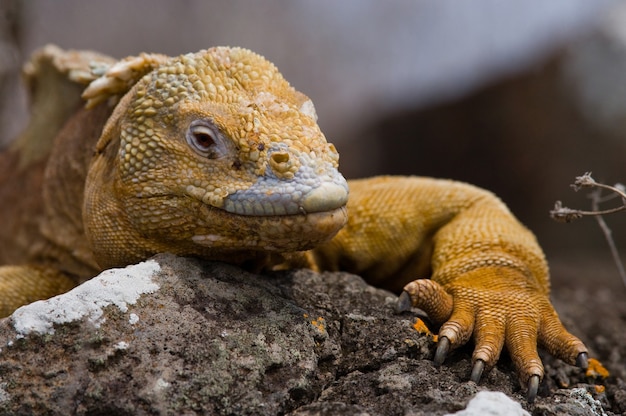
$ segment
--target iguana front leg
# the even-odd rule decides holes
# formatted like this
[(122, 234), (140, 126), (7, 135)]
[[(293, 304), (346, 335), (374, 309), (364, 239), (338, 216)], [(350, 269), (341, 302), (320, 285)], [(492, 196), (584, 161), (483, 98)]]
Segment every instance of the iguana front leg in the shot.
[(518, 222), (501, 201), (489, 192), (458, 182), (420, 178), (381, 177), (350, 182), (349, 219), (347, 226), (331, 241), (308, 254), (316, 268), (335, 270), (343, 269), (362, 275), (371, 282), (397, 290), (405, 284), (398, 308), (406, 309), (413, 305), (426, 311), (435, 323), (441, 325), (435, 363), (442, 364), (449, 350), (467, 343), (472, 337), (475, 343), (471, 379), (478, 382), (484, 369), (494, 366), (505, 344), (517, 369), (522, 384), (528, 386), (528, 398), (532, 402), (545, 371), (537, 352), (537, 343), (553, 355), (569, 363), (586, 367), (587, 351), (582, 342), (565, 330), (550, 302), (548, 269), (542, 252), (533, 234)]
[(42, 299), (51, 297), (68, 291), (77, 285), (75, 281), (56, 269), (49, 267), (30, 265), (22, 265), (18, 266), (0, 266), (0, 305), (0, 317), (4, 317), (10, 315), (14, 310), (23, 305)]

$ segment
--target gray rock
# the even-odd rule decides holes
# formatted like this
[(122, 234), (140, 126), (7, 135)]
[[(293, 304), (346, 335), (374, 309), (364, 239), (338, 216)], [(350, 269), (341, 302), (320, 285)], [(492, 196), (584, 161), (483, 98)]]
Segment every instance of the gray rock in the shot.
[[(475, 394), (485, 389), (502, 391), (528, 409), (509, 364), (505, 362), (486, 375), (480, 386), (468, 381), (470, 348), (454, 352), (443, 367), (435, 368), (430, 360), (435, 345), (431, 337), (419, 333), (412, 327), (418, 313), (393, 314), (396, 295), (371, 287), (358, 277), (343, 273), (319, 274), (303, 270), (257, 276), (233, 266), (161, 255), (138, 266), (106, 272), (61, 297), (27, 306), (0, 323), (0, 414), (95, 415), (194, 415), (198, 414), (241, 415), (440, 415), (461, 411)], [(578, 404), (581, 399), (563, 391), (558, 402), (546, 396), (537, 400), (544, 414), (552, 414), (549, 405)]]

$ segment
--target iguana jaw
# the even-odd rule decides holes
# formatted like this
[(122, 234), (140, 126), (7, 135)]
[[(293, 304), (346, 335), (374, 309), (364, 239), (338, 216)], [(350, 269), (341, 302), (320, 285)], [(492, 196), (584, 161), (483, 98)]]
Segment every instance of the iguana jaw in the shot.
[(211, 210), (213, 222), (217, 220), (220, 225), (209, 230), (198, 229), (198, 233), (192, 237), (192, 241), (197, 245), (217, 250), (261, 250), (280, 252), (289, 252), (307, 250), (331, 239), (347, 223), (347, 210), (344, 206), (329, 211), (295, 215), (269, 216), (252, 216), (232, 214), (223, 210), (215, 209)]

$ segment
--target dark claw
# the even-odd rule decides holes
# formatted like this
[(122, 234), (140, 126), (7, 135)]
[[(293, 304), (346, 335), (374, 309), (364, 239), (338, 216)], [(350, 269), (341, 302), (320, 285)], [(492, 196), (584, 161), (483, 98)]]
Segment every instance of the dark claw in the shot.
[(403, 291), (398, 298), (396, 305), (396, 313), (399, 313), (407, 311), (411, 309), (412, 305), (411, 297), (410, 296), (408, 292), (404, 291)]
[(588, 354), (585, 352), (583, 352), (579, 354), (576, 360), (576, 365), (581, 368), (585, 370), (588, 368)]
[(538, 375), (535, 375), (531, 376), (528, 382), (528, 388), (527, 399), (528, 403), (533, 403), (537, 395), (538, 390), (539, 386), (539, 377)]
[(478, 383), (479, 382), (485, 367), (485, 363), (482, 359), (477, 359), (474, 365), (471, 373), (470, 380), (476, 383)]
[(444, 336), (439, 338), (438, 343), (437, 349), (435, 353), (434, 360), (434, 364), (439, 367), (444, 361), (450, 349), (450, 342), (448, 338)]

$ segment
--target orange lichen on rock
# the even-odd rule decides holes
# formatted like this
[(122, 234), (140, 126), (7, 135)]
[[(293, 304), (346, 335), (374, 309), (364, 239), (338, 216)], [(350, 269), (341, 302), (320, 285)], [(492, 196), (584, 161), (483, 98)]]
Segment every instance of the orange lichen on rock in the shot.
[(413, 325), (413, 328), (419, 333), (425, 335), (426, 335), (430, 338), (435, 342), (437, 342), (438, 338), (437, 334), (432, 333), (423, 320), (419, 318), (418, 317)]
[(609, 371), (596, 359), (590, 358), (588, 362), (588, 367), (586, 371), (586, 376), (593, 378), (607, 378), (609, 375)]
[[(325, 318), (321, 317), (316, 318), (318, 319), (314, 319), (310, 321), (311, 325), (322, 335), (327, 335)], [(304, 314), (305, 319), (306, 319), (310, 318), (308, 314)]]

